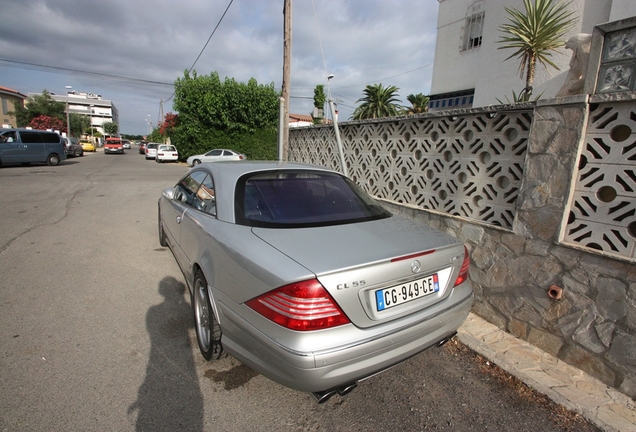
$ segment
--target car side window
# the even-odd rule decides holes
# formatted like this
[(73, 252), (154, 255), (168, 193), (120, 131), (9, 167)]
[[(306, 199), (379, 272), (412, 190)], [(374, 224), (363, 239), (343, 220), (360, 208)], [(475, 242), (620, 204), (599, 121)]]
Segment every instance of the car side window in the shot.
[(40, 133), (38, 132), (21, 132), (20, 135), (21, 135), (21, 139), (23, 143), (43, 143), (42, 138)]
[(197, 192), (197, 197), (200, 203), (200, 209), (212, 215), (216, 215), (216, 203), (214, 185), (211, 175), (207, 175), (201, 184)]
[(214, 186), (211, 176), (206, 171), (195, 171), (186, 177), (176, 186), (175, 190), (174, 199), (180, 201), (197, 210), (216, 216), (216, 204)]
[(206, 155), (211, 156), (221, 156), (222, 154), (222, 150), (214, 150), (212, 151), (211, 151)]
[(224, 151), (223, 155), (226, 156), (231, 156), (234, 154), (230, 151), (226, 151), (228, 150)]
[(14, 131), (10, 131), (0, 135), (0, 142), (9, 142), (9, 143), (17, 141), (16, 138), (16, 134)]

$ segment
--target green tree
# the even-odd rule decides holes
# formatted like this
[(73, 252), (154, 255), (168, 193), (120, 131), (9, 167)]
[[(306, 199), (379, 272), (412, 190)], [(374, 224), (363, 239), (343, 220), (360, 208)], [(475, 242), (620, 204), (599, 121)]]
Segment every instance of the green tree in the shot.
[(523, 78), (525, 73), (526, 86), (523, 91), (529, 100), (532, 91), (537, 61), (547, 68), (551, 66), (559, 70), (551, 59), (553, 51), (566, 44), (562, 38), (566, 32), (572, 28), (577, 20), (574, 13), (568, 10), (569, 3), (563, 3), (553, 4), (553, 0), (524, 0), (525, 13), (515, 9), (505, 8), (509, 22), (500, 26), (499, 30), (505, 34), (496, 43), (504, 44), (497, 49), (511, 49), (515, 50), (506, 60), (516, 57), (520, 60), (519, 69), (520, 77)]
[(354, 111), (352, 115), (352, 119), (356, 120), (388, 117), (400, 115), (404, 109), (399, 103), (397, 91), (400, 89), (395, 86), (389, 86), (384, 88), (382, 84), (367, 85), (363, 92), (365, 96), (357, 100), (356, 103), (363, 102)]
[[(274, 90), (274, 84), (260, 85), (252, 78), (246, 83), (240, 83), (231, 78), (221, 81), (216, 71), (206, 76), (198, 76), (196, 72), (190, 73), (186, 71), (183, 77), (176, 80), (173, 107), (178, 113), (178, 123), (171, 130), (171, 141), (178, 147), (181, 158), (209, 150), (215, 147), (228, 147), (246, 154), (249, 159), (266, 157), (270, 159), (271, 149), (275, 150), (271, 158), (275, 157), (276, 140), (279, 112), (279, 92)], [(266, 146), (266, 151), (257, 147)]]
[(90, 129), (90, 120), (87, 116), (75, 113), (70, 113), (69, 118), (71, 132), (71, 136), (78, 137), (78, 138)]
[(112, 136), (117, 135), (118, 131), (119, 131), (118, 124), (117, 124), (113, 122), (103, 122), (102, 126), (106, 135), (108, 135)]
[(411, 94), (407, 96), (407, 100), (411, 103), (412, 107), (406, 108), (408, 114), (418, 114), (428, 112), (429, 97), (421, 93), (416, 94)]
[[(16, 122), (18, 127), (27, 127), (34, 118), (41, 116), (46, 116), (59, 119), (61, 121), (66, 125), (65, 104), (64, 102), (58, 102), (52, 99), (49, 92), (43, 89), (42, 94), (28, 97), (24, 105), (16, 105), (14, 110), (11, 114), (16, 116)], [(66, 126), (64, 126), (63, 131), (66, 131)]]
[(324, 120), (324, 109), (326, 100), (326, 96), (324, 90), (324, 85), (319, 84), (315, 87), (314, 92), (314, 97), (313, 102), (316, 109), (312, 115), (314, 125), (315, 124), (322, 124)]

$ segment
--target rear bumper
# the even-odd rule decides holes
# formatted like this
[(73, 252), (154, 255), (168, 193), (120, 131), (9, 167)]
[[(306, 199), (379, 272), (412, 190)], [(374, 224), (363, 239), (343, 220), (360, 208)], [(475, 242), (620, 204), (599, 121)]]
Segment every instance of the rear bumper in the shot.
[(353, 327), (346, 329), (348, 335), (352, 335), (352, 328), (356, 336), (338, 346), (320, 351), (297, 351), (281, 345), (247, 322), (222, 303), (218, 303), (223, 334), (221, 342), (227, 351), (241, 361), (263, 375), (283, 385), (300, 391), (319, 392), (368, 377), (393, 366), (419, 353), (451, 335), (462, 325), (469, 313), (473, 302), (473, 294), (469, 282), (455, 288), (453, 292), (445, 301), (418, 317), (415, 321), (405, 322), (403, 326), (381, 329), (361, 329)]

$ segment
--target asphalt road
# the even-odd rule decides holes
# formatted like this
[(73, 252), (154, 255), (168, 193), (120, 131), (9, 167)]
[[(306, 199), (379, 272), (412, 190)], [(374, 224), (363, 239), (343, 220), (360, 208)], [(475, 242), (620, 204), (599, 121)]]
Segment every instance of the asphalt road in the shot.
[(596, 430), (589, 423), (555, 423), (555, 407), (521, 396), (513, 387), (485, 372), (472, 353), (450, 344), (427, 351), (386, 372), (362, 382), (356, 390), (344, 397), (336, 396), (319, 406), (310, 395), (285, 388), (251, 371), (231, 357), (211, 362), (203, 361), (196, 344), (191, 310), (184, 280), (170, 251), (157, 243), (157, 199), (163, 188), (173, 185), (188, 168), (184, 166), (146, 161), (134, 148), (125, 155), (90, 154), (63, 162), (60, 166), (0, 167), (0, 431), (273, 431), (391, 431), (396, 430), (509, 431)]

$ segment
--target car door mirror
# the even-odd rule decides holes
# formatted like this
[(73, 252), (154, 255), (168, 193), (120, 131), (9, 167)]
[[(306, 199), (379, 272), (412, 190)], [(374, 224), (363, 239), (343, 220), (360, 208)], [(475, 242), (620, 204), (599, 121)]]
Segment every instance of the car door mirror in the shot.
[(163, 190), (163, 196), (169, 200), (172, 200), (174, 197), (174, 188), (167, 188)]

